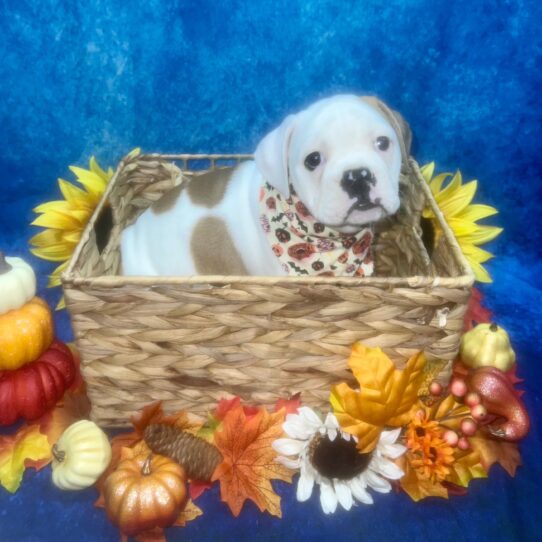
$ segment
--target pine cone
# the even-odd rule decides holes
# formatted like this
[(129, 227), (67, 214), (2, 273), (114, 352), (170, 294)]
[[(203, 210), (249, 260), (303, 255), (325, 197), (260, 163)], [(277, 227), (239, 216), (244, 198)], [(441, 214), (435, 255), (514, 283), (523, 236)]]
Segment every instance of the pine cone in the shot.
[(210, 480), (215, 469), (223, 460), (222, 454), (214, 445), (175, 426), (164, 424), (150, 424), (144, 429), (144, 440), (153, 452), (170, 458), (176, 461), (185, 468), (188, 478), (204, 481)]

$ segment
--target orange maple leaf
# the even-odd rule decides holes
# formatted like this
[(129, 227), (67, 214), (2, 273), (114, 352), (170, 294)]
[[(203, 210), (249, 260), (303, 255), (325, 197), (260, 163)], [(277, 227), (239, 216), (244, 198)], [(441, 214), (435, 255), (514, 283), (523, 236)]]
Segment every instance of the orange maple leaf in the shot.
[(472, 448), (478, 452), (480, 456), (480, 461), (487, 472), (494, 463), (498, 463), (507, 471), (510, 476), (514, 477), (518, 466), (521, 466), (522, 462), (517, 443), (501, 441), (499, 441), (488, 436), (486, 438), (480, 431), (476, 436), (468, 438)]
[(260, 408), (257, 414), (247, 418), (242, 406), (238, 406), (227, 413), (223, 420), (222, 429), (214, 434), (214, 441), (225, 460), (218, 466), (213, 475), (212, 480), (219, 480), (221, 488), (221, 499), (228, 504), (234, 516), (239, 515), (246, 499), (251, 499), (262, 512), (267, 511), (274, 516), (281, 517), (280, 498), (272, 488), (270, 481), (276, 479), (291, 482), (291, 472), (275, 461), (276, 453), (272, 447), (273, 441), (283, 435), (282, 425), (285, 415), (284, 410), (271, 414), (264, 408)]

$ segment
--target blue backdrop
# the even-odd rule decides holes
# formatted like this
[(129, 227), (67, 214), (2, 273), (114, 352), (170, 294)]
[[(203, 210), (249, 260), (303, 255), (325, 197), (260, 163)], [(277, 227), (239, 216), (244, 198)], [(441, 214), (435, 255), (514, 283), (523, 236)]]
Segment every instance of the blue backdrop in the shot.
[[(278, 485), (284, 500), (282, 521), (258, 513), (249, 503), (237, 521), (230, 516), (214, 490), (198, 500), (205, 517), (169, 534), (170, 540), (292, 540), (307, 539), (383, 540), (541, 540), (539, 484), (542, 433), (539, 421), (542, 378), (540, 338), (541, 332), (542, 254), (538, 207), (542, 201), (541, 164), (542, 118), (539, 95), (542, 84), (542, 4), (534, 0), (474, 1), (399, 0), (350, 2), (285, 0), (241, 2), (150, 0), (145, 2), (107, 1), (4, 0), (0, 6), (0, 249), (29, 258), (40, 274), (40, 293), (52, 302), (56, 295), (44, 289), (45, 276), (53, 267), (28, 256), (27, 241), (34, 232), (29, 226), (35, 204), (59, 196), (55, 178), (69, 175), (67, 164), (85, 164), (94, 153), (102, 164), (112, 164), (136, 145), (147, 151), (251, 152), (260, 138), (287, 114), (322, 96), (338, 92), (375, 93), (403, 113), (415, 133), (413, 154), (421, 163), (435, 159), (440, 170), (460, 168), (466, 177), (480, 179), (479, 201), (497, 206), (502, 213), (492, 221), (504, 227), (506, 232), (491, 247), (499, 257), (488, 265), (496, 283), (483, 289), (498, 321), (509, 329), (519, 356), (519, 365), (534, 428), (521, 446), (525, 463), (514, 480), (495, 466), (489, 480), (473, 481), (468, 497), (414, 504), (404, 495), (377, 497), (375, 505), (324, 518), (316, 501), (299, 505), (290, 486)], [(53, 488), (47, 471), (26, 474), (22, 489), (12, 497), (0, 488), (0, 540), (114, 540), (118, 537), (101, 510), (92, 509), (93, 489), (73, 496)], [(66, 315), (57, 316), (58, 334), (66, 340), (72, 336)]]

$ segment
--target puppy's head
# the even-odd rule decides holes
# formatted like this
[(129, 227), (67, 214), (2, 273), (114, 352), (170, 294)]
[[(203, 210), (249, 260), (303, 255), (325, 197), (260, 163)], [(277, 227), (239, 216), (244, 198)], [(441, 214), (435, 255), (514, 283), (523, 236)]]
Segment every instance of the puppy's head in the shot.
[(361, 98), (353, 95), (339, 95), (319, 101), (300, 113), (287, 117), (279, 127), (265, 137), (258, 146), (255, 153), (255, 161), (264, 179), (288, 197), (291, 185), (316, 220), (341, 232), (350, 233), (357, 231), (364, 225), (378, 220), (396, 212), (399, 207), (399, 178), (402, 160), (408, 159), (410, 140), (410, 130), (400, 115), (392, 111), (379, 100), (372, 97)]

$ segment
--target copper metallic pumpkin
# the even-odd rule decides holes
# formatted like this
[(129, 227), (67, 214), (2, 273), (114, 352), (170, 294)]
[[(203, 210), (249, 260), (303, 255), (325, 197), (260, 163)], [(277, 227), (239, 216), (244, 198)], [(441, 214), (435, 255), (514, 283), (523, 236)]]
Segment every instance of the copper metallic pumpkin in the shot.
[(175, 522), (187, 501), (186, 474), (184, 468), (174, 461), (164, 456), (141, 454), (120, 462), (117, 468), (106, 480), (104, 487), (105, 506), (109, 518), (124, 534), (129, 536), (158, 527), (167, 527)]
[(35, 360), (51, 346), (53, 339), (53, 324), (51, 311), (47, 303), (38, 297), (35, 297), (21, 307), (0, 315), (0, 370), (15, 370)]

